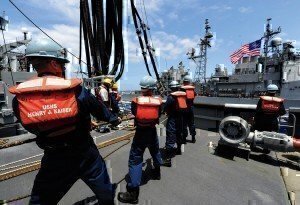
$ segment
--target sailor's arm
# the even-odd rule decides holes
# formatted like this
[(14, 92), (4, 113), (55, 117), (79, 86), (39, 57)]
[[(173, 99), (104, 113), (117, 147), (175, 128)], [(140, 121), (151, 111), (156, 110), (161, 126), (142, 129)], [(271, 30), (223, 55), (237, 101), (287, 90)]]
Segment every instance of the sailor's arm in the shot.
[(104, 103), (100, 101), (86, 89), (84, 88), (83, 87), (80, 95), (78, 99), (81, 101), (83, 106), (85, 106), (86, 110), (87, 110), (95, 117), (99, 120), (105, 121), (113, 124), (117, 124), (118, 120), (119, 121), (117, 116), (110, 112), (108, 108), (106, 107)]

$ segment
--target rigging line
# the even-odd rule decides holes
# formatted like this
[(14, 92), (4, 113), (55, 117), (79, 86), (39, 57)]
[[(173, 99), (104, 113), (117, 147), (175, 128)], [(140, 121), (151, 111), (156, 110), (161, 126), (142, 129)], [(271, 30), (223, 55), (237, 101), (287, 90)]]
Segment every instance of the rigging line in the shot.
[[(148, 20), (147, 13), (145, 5), (144, 0), (140, 0), (143, 2), (143, 7), (146, 19), (147, 26), (149, 26), (150, 25)], [(151, 32), (149, 32), (150, 38), (151, 39), (152, 47), (154, 47), (154, 44), (152, 39)]]
[(13, 83), (14, 86), (15, 84), (15, 83), (12, 72), (10, 59), (8, 55), (7, 47), (5, 38), (4, 31), (2, 29), (3, 44), (4, 42), (5, 51), (7, 56), (9, 67), (10, 72)]
[[(140, 0), (143, 2), (143, 6), (146, 18), (147, 27), (149, 27), (149, 25), (150, 25), (148, 20), (147, 13), (145, 5), (144, 0)], [(152, 46), (152, 47), (155, 51), (155, 47), (152, 37), (150, 30), (149, 30), (148, 34), (149, 32), (149, 34)], [(158, 65), (158, 62), (157, 57), (158, 56), (154, 55), (155, 60), (157, 65)]]
[[(82, 14), (81, 10), (80, 12), (80, 19), (79, 34), (79, 68), (81, 72), (82, 78), (83, 80), (82, 65), (82, 22), (81, 20)], [(78, 74), (77, 72), (77, 76), (78, 78)]]
[[(9, 0), (9, 1), (23, 16), (28, 20), (38, 29), (44, 34), (58, 45), (63, 48), (65, 48), (62, 45), (55, 40), (49, 35), (41, 28), (36, 24), (23, 12), (18, 7), (12, 0)], [(74, 54), (68, 50), (65, 50), (74, 57), (78, 59), (79, 61), (79, 57), (78, 57)], [(87, 63), (83, 61), (82, 62), (87, 65)]]

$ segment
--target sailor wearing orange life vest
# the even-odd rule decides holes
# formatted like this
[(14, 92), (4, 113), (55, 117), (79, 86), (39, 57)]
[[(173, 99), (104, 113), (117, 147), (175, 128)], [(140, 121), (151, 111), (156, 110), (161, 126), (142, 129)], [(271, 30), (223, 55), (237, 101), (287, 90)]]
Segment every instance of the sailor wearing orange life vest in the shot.
[(159, 97), (153, 97), (153, 91), (156, 87), (156, 80), (150, 76), (146, 76), (141, 80), (140, 84), (142, 92), (142, 96), (134, 98), (132, 101), (131, 107), (132, 113), (135, 117), (136, 132), (133, 140), (130, 152), (129, 161), (129, 180), (127, 184), (127, 192), (120, 192), (118, 195), (119, 202), (135, 204), (138, 203), (139, 188), (141, 181), (142, 173), (143, 155), (146, 148), (148, 148), (153, 159), (154, 168), (152, 171), (152, 179), (160, 180), (161, 177), (160, 172), (160, 166), (162, 163), (162, 161), (159, 149), (159, 143), (158, 139), (155, 125), (159, 123), (159, 119), (161, 111), (162, 99)]
[(106, 166), (95, 145), (90, 135), (90, 114), (102, 120), (108, 121), (115, 125), (119, 124), (118, 118), (110, 113), (103, 103), (101, 103), (83, 87), (80, 85), (82, 81), (78, 79), (64, 80), (64, 64), (69, 62), (65, 57), (62, 49), (50, 39), (38, 39), (29, 43), (26, 50), (26, 57), (32, 65), (37, 71), (38, 77), (27, 81), (16, 86), (10, 88), (10, 92), (17, 95), (13, 101), (13, 105), (14, 111), (17, 117), (21, 122), (25, 129), (37, 136), (37, 145), (44, 150), (44, 155), (41, 162), (41, 167), (35, 179), (29, 204), (57, 204), (77, 180), (81, 178), (92, 190), (95, 194), (100, 204), (114, 204), (115, 185), (111, 184), (107, 171)]
[(191, 79), (189, 76), (185, 76), (183, 80), (183, 86), (181, 87), (183, 91), (185, 91), (187, 95), (187, 105), (188, 107), (187, 112), (185, 117), (186, 125), (188, 125), (183, 128), (184, 141), (186, 142), (186, 139), (188, 135), (188, 129), (186, 128), (189, 128), (189, 132), (192, 138), (192, 143), (194, 143), (196, 142), (195, 135), (196, 137), (196, 133), (194, 121), (194, 103), (193, 103), (195, 96), (195, 87), (191, 85)]
[(254, 130), (263, 131), (271, 131), (278, 132), (279, 129), (278, 124), (278, 117), (283, 115), (286, 113), (285, 108), (283, 103), (284, 99), (277, 97), (275, 97), (277, 90), (278, 92), (278, 88), (275, 84), (270, 84), (267, 88), (267, 96), (261, 96), (259, 101), (257, 105), (256, 112), (254, 119), (254, 124), (253, 128)]
[[(171, 159), (175, 153), (181, 154), (181, 146), (184, 142), (183, 135), (183, 128), (185, 125), (184, 115), (187, 110), (186, 97), (186, 93), (180, 90), (180, 84), (176, 81), (172, 81), (169, 85), (171, 92), (168, 96), (165, 104), (163, 112), (167, 113), (168, 117), (166, 127), (166, 142), (165, 146), (166, 150), (166, 156), (164, 157), (164, 161), (163, 165), (168, 167), (172, 167)], [(175, 148), (175, 144), (177, 144), (177, 148)]]

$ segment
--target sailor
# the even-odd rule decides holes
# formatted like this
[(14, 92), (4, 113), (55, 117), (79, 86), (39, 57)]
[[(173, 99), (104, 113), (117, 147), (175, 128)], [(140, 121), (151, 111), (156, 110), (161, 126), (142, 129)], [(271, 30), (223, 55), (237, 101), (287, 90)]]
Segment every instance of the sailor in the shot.
[(99, 100), (103, 102), (110, 110), (111, 108), (111, 103), (109, 93), (110, 93), (110, 89), (112, 85), (112, 81), (113, 82), (111, 78), (105, 77), (103, 80), (103, 81), (98, 90), (97, 97), (98, 95)]
[(109, 93), (110, 95), (111, 104), (112, 112), (118, 115), (119, 115), (120, 110), (119, 105), (119, 103), (121, 99), (120, 93), (119, 95), (118, 91), (118, 87), (117, 83), (114, 83), (112, 86), (111, 92)]
[(194, 143), (196, 142), (195, 135), (196, 137), (196, 133), (194, 121), (194, 103), (193, 103), (195, 96), (195, 87), (191, 85), (191, 79), (189, 76), (185, 76), (183, 80), (183, 83), (182, 90), (186, 92), (187, 100), (187, 105), (188, 107), (185, 118), (186, 123), (184, 124), (188, 125), (184, 127), (183, 132), (184, 140), (186, 143), (186, 139), (188, 134), (188, 129), (186, 128), (189, 128), (189, 132), (192, 138), (192, 143)]
[(118, 84), (116, 83), (115, 82), (112, 86), (111, 90), (113, 90), (111, 92), (114, 96), (117, 102), (118, 100), (118, 103), (121, 99), (121, 96), (118, 91)]
[(279, 129), (278, 124), (278, 117), (283, 115), (287, 113), (286, 112), (283, 102), (285, 100), (279, 97), (275, 97), (277, 92), (278, 92), (278, 86), (274, 84), (269, 84), (267, 88), (267, 95), (265, 96), (261, 96), (259, 101), (257, 105), (256, 111), (254, 119), (254, 124), (253, 129), (259, 131), (271, 131), (278, 132)]
[(64, 65), (69, 62), (65, 57), (65, 51), (52, 41), (48, 39), (38, 39), (29, 43), (26, 52), (26, 57), (35, 69), (37, 71), (38, 77), (27, 81), (16, 86), (10, 88), (10, 92), (16, 95), (13, 101), (14, 112), (24, 127), (26, 129), (37, 136), (37, 145), (44, 150), (44, 155), (41, 161), (41, 167), (35, 179), (29, 204), (57, 204), (61, 199), (78, 179), (82, 179), (91, 189), (95, 194), (100, 204), (114, 204), (115, 184), (111, 184), (105, 163), (93, 141), (90, 135), (90, 114), (102, 120), (107, 121), (115, 125), (121, 122), (115, 115), (111, 114), (104, 104), (100, 102), (81, 85), (81, 80), (77, 79), (66, 80), (64, 77)]
[(139, 187), (141, 183), (142, 171), (143, 155), (146, 148), (148, 148), (153, 160), (154, 169), (152, 169), (152, 179), (160, 180), (161, 176), (160, 171), (160, 165), (162, 164), (162, 160), (161, 155), (159, 149), (159, 143), (158, 139), (155, 125), (159, 123), (159, 119), (161, 111), (162, 99), (159, 97), (153, 97), (153, 92), (156, 87), (156, 80), (149, 76), (145, 76), (140, 82), (142, 96), (137, 97), (132, 100), (131, 107), (132, 113), (135, 117), (136, 132), (133, 140), (130, 152), (129, 159), (129, 180), (127, 186), (127, 192), (120, 192), (118, 195), (119, 202), (135, 204), (138, 203), (139, 191)]
[[(168, 96), (164, 107), (163, 112), (166, 113), (168, 117), (166, 127), (166, 138), (165, 149), (166, 147), (163, 165), (166, 166), (171, 167), (172, 163), (171, 164), (171, 159), (174, 155), (174, 153), (181, 154), (181, 146), (184, 142), (183, 135), (183, 127), (185, 126), (184, 117), (185, 113), (187, 109), (186, 98), (186, 92), (180, 91), (181, 85), (176, 81), (172, 81), (169, 85), (171, 92)], [(177, 144), (177, 148), (175, 148), (175, 144)]]

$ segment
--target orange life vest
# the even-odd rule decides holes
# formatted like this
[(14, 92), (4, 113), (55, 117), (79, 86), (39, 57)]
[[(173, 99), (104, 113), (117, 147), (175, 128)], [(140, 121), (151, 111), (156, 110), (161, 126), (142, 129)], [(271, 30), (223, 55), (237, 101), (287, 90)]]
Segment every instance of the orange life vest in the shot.
[(177, 92), (172, 92), (171, 95), (175, 98), (176, 102), (176, 110), (179, 111), (183, 111), (187, 109), (187, 105), (186, 101), (187, 97), (186, 98), (187, 94), (185, 92), (181, 91), (175, 91)]
[(194, 92), (195, 88), (195, 87), (190, 85), (189, 85), (182, 86), (182, 89), (184, 89), (186, 93), (186, 96), (188, 100), (194, 100), (195, 96), (195, 90)]
[(137, 105), (136, 115), (135, 118), (138, 125), (143, 126), (154, 126), (157, 122), (159, 118), (159, 110), (162, 103), (162, 99), (159, 97), (141, 96), (139, 97), (133, 99), (133, 100)]
[(26, 128), (30, 128), (38, 131), (39, 132), (45, 132), (50, 131), (48, 136), (55, 136), (61, 134), (65, 131), (72, 129), (75, 129), (74, 122), (76, 122), (78, 113), (78, 107), (76, 93), (77, 88), (81, 84), (81, 80), (78, 79), (66, 80), (62, 78), (50, 76), (38, 77), (27, 81), (16, 86), (11, 87), (9, 90), (12, 94), (15, 94), (18, 101), (21, 122)]
[(262, 100), (262, 104), (261, 107), (263, 111), (268, 112), (278, 112), (280, 109), (280, 107), (284, 101), (284, 99), (276, 97), (266, 96), (261, 96), (260, 99)]

